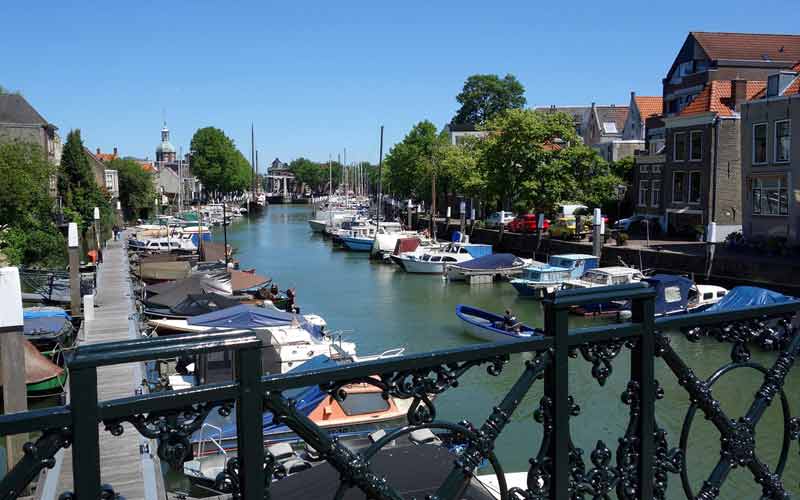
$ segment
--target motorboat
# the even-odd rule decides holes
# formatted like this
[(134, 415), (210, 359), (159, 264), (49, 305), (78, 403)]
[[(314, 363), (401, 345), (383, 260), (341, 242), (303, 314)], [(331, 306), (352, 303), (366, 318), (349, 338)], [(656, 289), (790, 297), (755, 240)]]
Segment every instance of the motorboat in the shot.
[(452, 242), (440, 249), (431, 250), (425, 249), (391, 256), (392, 260), (408, 273), (443, 274), (449, 264), (455, 264), (464, 263), (473, 259), (492, 254), (492, 245), (457, 242)]
[(402, 238), (410, 238), (415, 237), (421, 240), (426, 238), (418, 232), (403, 230), (402, 225), (398, 222), (385, 222), (381, 221), (378, 225), (373, 245), (371, 249), (372, 256), (383, 258), (393, 253), (397, 245), (398, 240)]
[(343, 246), (352, 251), (370, 252), (372, 248), (376, 232), (376, 226), (369, 224), (365, 225), (354, 226), (349, 229), (339, 231), (338, 236)]
[(497, 277), (504, 278), (520, 274), (530, 264), (530, 260), (523, 259), (512, 254), (506, 253), (492, 254), (477, 258), (461, 263), (448, 265), (446, 272), (448, 279), (452, 281), (463, 281), (478, 282), (491, 281)]
[(689, 292), (689, 310), (695, 312), (703, 311), (722, 300), (728, 293), (727, 289), (717, 285), (701, 284), (695, 284)]
[(460, 304), (456, 306), (455, 314), (462, 320), (462, 324), (466, 333), (479, 339), (491, 342), (506, 341), (510, 341), (518, 339), (527, 338), (538, 335), (543, 335), (542, 331), (521, 323), (506, 328), (506, 322), (503, 316), (470, 306)]
[(510, 283), (516, 289), (520, 296), (541, 298), (559, 289), (566, 280), (577, 279), (585, 272), (598, 267), (599, 259), (595, 256), (587, 254), (566, 254), (551, 256), (546, 264), (536, 262), (526, 268), (521, 277), (512, 279)]
[[(575, 289), (604, 287), (641, 282), (645, 277), (638, 269), (621, 266), (613, 266), (593, 269), (586, 272), (577, 280), (567, 280), (562, 284), (562, 289)], [(585, 316), (619, 316), (620, 312), (626, 309), (627, 304), (623, 301), (613, 301), (609, 302), (592, 304), (572, 308), (571, 312)]]
[(73, 338), (75, 331), (72, 323), (72, 319), (63, 308), (50, 306), (39, 306), (35, 307), (24, 308), (23, 313), (24, 326), (23, 331), (25, 338), (29, 341), (40, 351), (52, 357), (56, 348), (68, 344)]
[(342, 209), (330, 208), (327, 210), (321, 210), (317, 212), (315, 218), (308, 221), (313, 232), (325, 232), (329, 227), (334, 228), (340, 226), (343, 221), (358, 215), (358, 211), (354, 209)]

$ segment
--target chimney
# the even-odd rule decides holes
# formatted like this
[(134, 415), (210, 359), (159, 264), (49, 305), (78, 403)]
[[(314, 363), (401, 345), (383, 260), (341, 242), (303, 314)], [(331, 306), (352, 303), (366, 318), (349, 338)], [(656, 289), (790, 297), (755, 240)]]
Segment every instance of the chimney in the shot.
[(732, 107), (734, 110), (747, 99), (746, 94), (746, 88), (747, 82), (746, 80), (736, 79), (731, 82), (731, 95)]
[(117, 153), (118, 153), (117, 147), (114, 147), (113, 150), (113, 156), (116, 157), (117, 157)]

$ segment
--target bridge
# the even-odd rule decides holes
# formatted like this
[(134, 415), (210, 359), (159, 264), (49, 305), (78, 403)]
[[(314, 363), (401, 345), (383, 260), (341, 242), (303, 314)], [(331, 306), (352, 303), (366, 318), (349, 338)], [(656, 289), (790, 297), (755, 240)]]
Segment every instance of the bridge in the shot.
[[(134, 433), (155, 441), (160, 460), (178, 467), (190, 453), (189, 439), (212, 411), (227, 413), (236, 404), (238, 455), (229, 464), (215, 486), (235, 499), (296, 498), (298, 493), (286, 490), (275, 457), (262, 446), (262, 412), (271, 412), (338, 474), (333, 489), (318, 492), (319, 498), (405, 498), (394, 479), (404, 471), (380, 466), (381, 451), (392, 442), (424, 429), (456, 435), (463, 444), (450, 458), (440, 482), (415, 493), (416, 498), (453, 499), (468, 497), (474, 473), (486, 464), (496, 477), (497, 497), (514, 500), (595, 498), (656, 499), (684, 497), (708, 500), (718, 498), (734, 469), (742, 469), (763, 498), (788, 499), (798, 486), (782, 480), (800, 437), (800, 419), (791, 415), (791, 400), (798, 392), (788, 376), (800, 352), (800, 335), (795, 324), (800, 303), (793, 302), (718, 313), (707, 312), (662, 318), (654, 317), (654, 291), (642, 284), (562, 292), (544, 301), (545, 324), (543, 336), (503, 343), (493, 343), (364, 362), (306, 372), (272, 375), (261, 372), (260, 340), (252, 332), (185, 335), (148, 339), (141, 338), (82, 346), (70, 361), (71, 405), (0, 416), (0, 436), (28, 433), (35, 437), (25, 448), (25, 455), (0, 482), (0, 499), (15, 499), (43, 468), (54, 466), (57, 452), (69, 446), (75, 490), (62, 492), (62, 498), (114, 498), (115, 484), (102, 486), (100, 442)], [(284, 394), (291, 389), (316, 385), (335, 398), (346, 397), (344, 386), (361, 381), (377, 386), (387, 395), (411, 400), (406, 425), (385, 434), (364, 450), (351, 450), (298, 411)], [(97, 390), (99, 370), (115, 366), (220, 351), (233, 352), (238, 370), (232, 381), (179, 390), (101, 400)], [(630, 375), (620, 401), (629, 409), (617, 444), (574, 442), (571, 431), (584, 418), (608, 418), (583, 411), (571, 395), (570, 370), (590, 370), (599, 394), (619, 401), (621, 395), (601, 392), (613, 370), (623, 370)], [(532, 444), (526, 484), (511, 486), (506, 483), (502, 457), (495, 453), (495, 442), (518, 411), (526, 395), (539, 398), (532, 425), (541, 425), (541, 441)], [(489, 409), (483, 422), (451, 421), (440, 419), (441, 395), (467, 383), (466, 373), (510, 381), (505, 396)], [(571, 329), (568, 323), (569, 307), (613, 300), (632, 300), (631, 322)], [(716, 456), (716, 464), (707, 471), (691, 471), (706, 479), (692, 482), (687, 466), (688, 436), (701, 416), (711, 424), (704, 429), (719, 435), (719, 449), (705, 451)], [(713, 385), (730, 373), (747, 370), (760, 384), (744, 414), (733, 414), (727, 402), (716, 399)], [(659, 402), (665, 389), (655, 378), (656, 370), (673, 378), (689, 407), (679, 436), (669, 435), (659, 421)], [(671, 345), (678, 337), (703, 344), (703, 349), (729, 349), (731, 359), (706, 379), (697, 375), (691, 361), (678, 355)], [(782, 413), (783, 433), (775, 460), (767, 460), (755, 428), (772, 404)]]

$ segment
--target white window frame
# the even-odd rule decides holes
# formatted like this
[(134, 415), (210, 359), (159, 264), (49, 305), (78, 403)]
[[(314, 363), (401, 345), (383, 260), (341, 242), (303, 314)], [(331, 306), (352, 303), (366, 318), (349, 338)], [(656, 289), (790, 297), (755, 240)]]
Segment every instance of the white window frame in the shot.
[[(688, 172), (687, 173), (687, 204), (695, 205), (699, 205), (702, 200), (702, 192), (699, 188), (702, 185), (702, 172), (698, 170), (693, 170)], [(692, 187), (692, 174), (698, 174), (700, 178), (699, 180), (700, 184), (698, 187), (699, 196), (697, 201), (691, 201)]]
[[(652, 180), (650, 184), (650, 195), (651, 207), (658, 208), (661, 202), (661, 188), (662, 180)], [(658, 200), (656, 201), (655, 193), (658, 192)], [(655, 187), (658, 186), (658, 189)]]
[(656, 174), (660, 174), (662, 169), (660, 164), (655, 164), (651, 166), (651, 173)]
[[(686, 197), (684, 196), (685, 192), (686, 183), (686, 179), (687, 171), (675, 171), (673, 173), (671, 187), (672, 195), (671, 200), (674, 204), (675, 202), (680, 203), (686, 203)], [(681, 191), (682, 200), (676, 200), (675, 193), (676, 193), (675, 188), (675, 180), (677, 174), (684, 175), (684, 184), (682, 187)]]
[[(773, 132), (774, 142), (773, 157), (775, 163), (789, 163), (791, 160), (791, 140), (792, 136), (791, 127), (791, 119), (783, 119), (774, 121), (774, 134)], [(779, 159), (778, 154), (778, 149), (779, 143), (777, 134), (778, 130), (778, 125), (784, 123), (789, 123), (789, 145), (787, 149), (787, 155), (786, 159)]]
[(637, 206), (643, 207), (647, 207), (647, 202), (650, 180), (639, 180), (639, 188), (638, 195)]
[[(768, 144), (768, 122), (759, 122), (752, 125), (751, 149), (752, 147), (751, 155), (752, 165), (764, 165), (768, 164), (768, 150), (769, 152)], [(765, 132), (764, 137), (767, 142), (764, 149), (765, 151), (765, 157), (763, 162), (756, 162), (756, 145), (755, 141), (756, 137), (756, 127), (760, 126), (765, 126)]]
[(648, 173), (649, 169), (649, 166), (645, 164), (641, 164), (639, 169), (640, 173)]
[[(703, 136), (703, 132), (698, 130), (689, 132), (688, 151), (688, 161), (694, 162), (698, 162), (702, 161), (703, 157), (703, 142), (702, 144)], [(693, 153), (694, 151), (693, 146), (693, 142), (692, 137), (696, 134), (700, 135), (700, 153), (699, 158), (693, 158)]]
[[(673, 162), (685, 162), (687, 158), (681, 159), (677, 159), (677, 138), (680, 134), (685, 137), (688, 134), (684, 131), (685, 132), (677, 132), (673, 134)], [(688, 155), (688, 144), (684, 151)]]

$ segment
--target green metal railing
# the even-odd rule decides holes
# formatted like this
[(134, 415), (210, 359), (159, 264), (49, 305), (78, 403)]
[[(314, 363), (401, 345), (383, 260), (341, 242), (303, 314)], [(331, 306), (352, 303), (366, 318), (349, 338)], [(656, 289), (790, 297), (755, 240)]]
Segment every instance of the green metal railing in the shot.
[[(81, 499), (114, 496), (114, 492), (100, 486), (99, 423), (114, 436), (123, 433), (122, 422), (129, 422), (143, 435), (158, 441), (158, 457), (177, 467), (191, 455), (190, 436), (199, 429), (211, 411), (228, 412), (236, 404), (238, 455), (228, 466), (219, 487), (238, 498), (259, 499), (267, 498), (276, 475), (276, 459), (263, 448), (262, 412), (270, 412), (340, 473), (339, 499), (350, 488), (360, 488), (369, 498), (398, 499), (402, 496), (391, 487), (391, 477), (383, 478), (371, 468), (371, 460), (387, 444), (421, 428), (457, 434), (464, 443), (442, 485), (427, 494), (436, 499), (458, 499), (466, 492), (476, 468), (487, 461), (497, 475), (502, 499), (640, 498), (666, 498), (670, 475), (679, 475), (687, 498), (715, 499), (732, 468), (747, 467), (766, 498), (788, 498), (782, 479), (790, 443), (800, 435), (800, 420), (785, 412), (783, 449), (777, 466), (772, 470), (756, 455), (755, 426), (771, 402), (778, 397), (786, 410), (788, 397), (782, 386), (800, 351), (800, 336), (791, 323), (800, 308), (800, 301), (722, 313), (698, 313), (665, 318), (654, 318), (654, 290), (638, 284), (610, 288), (561, 292), (545, 301), (545, 335), (511, 342), (485, 344), (280, 375), (263, 375), (261, 365), (261, 343), (253, 333), (214, 333), (145, 339), (81, 347), (70, 361), (71, 405), (0, 417), (0, 434), (37, 433), (39, 439), (26, 445), (24, 458), (0, 482), (0, 498), (13, 499), (46, 467), (52, 467), (55, 453), (71, 444), (75, 492), (68, 495)], [(411, 400), (407, 425), (390, 432), (360, 453), (348, 448), (300, 412), (284, 394), (286, 390), (317, 385), (336, 398), (347, 385), (357, 382), (370, 383), (392, 396)], [(592, 364), (592, 375), (602, 385), (610, 374), (613, 359), (624, 349), (630, 349), (630, 378), (622, 400), (629, 408), (629, 422), (615, 454), (600, 442), (590, 454), (592, 464), (585, 464), (570, 435), (570, 419), (575, 413), (569, 382), (569, 360), (579, 355)], [(97, 367), (213, 352), (227, 349), (235, 354), (236, 375), (232, 381), (177, 391), (159, 392), (110, 401), (97, 401)], [(690, 415), (700, 412), (718, 429), (722, 442), (719, 461), (698, 492), (693, 491), (686, 476), (685, 458), (687, 421), (678, 447), (671, 447), (655, 416), (660, 389), (654, 377), (655, 363), (663, 361), (690, 399)], [(458, 384), (462, 374), (483, 365), (491, 376), (510, 369), (505, 365), (512, 354), (527, 353), (521, 373), (482, 425), (438, 420), (433, 398)], [(536, 381), (541, 381), (542, 397), (535, 415), (544, 428), (539, 450), (532, 459), (526, 488), (508, 488), (493, 444)], [(728, 417), (710, 389), (714, 382), (726, 373), (742, 366), (757, 367), (764, 379), (749, 410), (739, 420)], [(700, 379), (670, 346), (670, 336), (683, 335), (693, 341), (709, 335), (732, 346), (731, 363), (722, 367), (709, 379)], [(631, 300), (632, 320), (627, 323), (569, 330), (568, 317), (570, 307), (614, 300)], [(751, 359), (750, 348), (753, 344), (775, 351), (775, 360), (772, 366), (760, 366)]]

